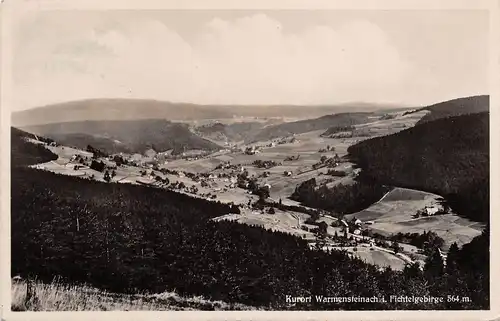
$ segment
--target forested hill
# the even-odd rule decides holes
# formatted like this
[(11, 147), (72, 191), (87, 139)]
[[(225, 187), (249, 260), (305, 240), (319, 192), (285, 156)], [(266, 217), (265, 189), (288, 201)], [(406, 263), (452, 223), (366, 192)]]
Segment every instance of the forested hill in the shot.
[(263, 141), (279, 137), (309, 132), (310, 131), (321, 130), (325, 130), (333, 126), (337, 127), (344, 126), (351, 126), (353, 125), (367, 123), (371, 121), (370, 116), (373, 116), (373, 113), (365, 112), (351, 112), (347, 113), (342, 113), (327, 115), (317, 118), (284, 123), (266, 127), (253, 136), (249, 138), (249, 141)]
[(174, 154), (193, 149), (212, 151), (222, 148), (214, 143), (198, 136), (191, 132), (186, 124), (172, 122), (162, 119), (142, 119), (140, 120), (116, 121), (87, 121), (59, 123), (25, 127), (28, 131), (54, 139), (63, 144), (83, 149), (89, 144), (98, 148), (109, 154), (119, 152), (142, 153), (151, 148), (158, 152), (161, 152), (172, 149)]
[(489, 112), (479, 113), (446, 118), (424, 123), (392, 135), (370, 139), (349, 147), (348, 151), (351, 159), (363, 169), (362, 173), (384, 184), (417, 189), (436, 193), (445, 197), (457, 213), (476, 221), (487, 222), (489, 218)]
[[(126, 184), (105, 183), (51, 173), (22, 166), (13, 166), (11, 178), (11, 232), (12, 274), (30, 275), (49, 282), (57, 275), (67, 284), (88, 283), (102, 289), (125, 292), (174, 290), (182, 296), (201, 295), (210, 299), (244, 303), (269, 309), (348, 309), (352, 310), (381, 309), (489, 309), (487, 252), (472, 267), (465, 258), (471, 252), (485, 252), (485, 247), (468, 246), (467, 252), (459, 251), (452, 258), (455, 269), (445, 273), (439, 260), (426, 266), (423, 273), (415, 266), (409, 266), (401, 272), (387, 270), (379, 271), (377, 267), (349, 257), (344, 253), (335, 251), (328, 253), (309, 249), (305, 241), (289, 234), (274, 232), (233, 222), (213, 222), (208, 219), (237, 210), (228, 205), (194, 198), (170, 191)], [(291, 293), (297, 296), (319, 295), (344, 297), (349, 296), (377, 297), (395, 294), (425, 296), (467, 295), (473, 300), (469, 303), (418, 304), (388, 302), (323, 304), (314, 302), (304, 305), (286, 303), (285, 296)], [(53, 157), (38, 148), (27, 148), (23, 133), (13, 129), (12, 144), (13, 151), (12, 158), (26, 165), (34, 161), (45, 161)]]
[[(56, 160), (58, 156), (40, 144), (35, 144), (27, 141), (28, 138), (35, 139), (34, 135), (13, 127), (11, 127), (11, 167), (24, 166), (47, 162), (52, 160)], [(49, 140), (39, 137), (38, 139), (46, 140), (48, 143)]]
[(429, 106), (422, 108), (422, 110), (426, 110), (431, 111), (421, 119), (417, 124), (421, 124), (427, 122), (443, 118), (462, 115), (466, 114), (470, 114), (484, 112), (489, 112), (489, 95), (483, 95), (479, 96), (474, 96), (456, 99), (439, 103)]
[(238, 122), (230, 124), (223, 124), (219, 122), (216, 123), (199, 126), (194, 129), (200, 136), (206, 138), (210, 138), (219, 141), (240, 141), (257, 132), (267, 124), (259, 122)]

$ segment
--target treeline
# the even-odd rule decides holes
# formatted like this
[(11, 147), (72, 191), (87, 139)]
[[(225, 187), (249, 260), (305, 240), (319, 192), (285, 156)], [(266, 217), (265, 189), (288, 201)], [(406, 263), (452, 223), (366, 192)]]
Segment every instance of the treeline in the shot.
[(368, 179), (358, 179), (351, 184), (345, 184), (339, 183), (332, 187), (326, 185), (317, 186), (316, 178), (312, 178), (298, 185), (290, 198), (303, 204), (310, 207), (318, 208), (340, 214), (345, 214), (354, 213), (363, 210), (377, 201), (386, 193), (390, 190), (390, 187), (384, 186)]
[(382, 184), (412, 188), (436, 193), (442, 195), (455, 212), (476, 221), (488, 222), (489, 218), (489, 113), (479, 113), (441, 119), (419, 125), (392, 135), (370, 139), (349, 147), (348, 151), (351, 159), (363, 169), (362, 174)]
[(351, 132), (355, 130), (355, 127), (353, 126), (333, 126), (329, 128), (319, 136), (323, 137), (327, 137), (334, 134), (341, 132)]
[(103, 151), (97, 148), (96, 148), (91, 145), (87, 145), (86, 151), (91, 153), (93, 154), (93, 158), (108, 157), (109, 155)]

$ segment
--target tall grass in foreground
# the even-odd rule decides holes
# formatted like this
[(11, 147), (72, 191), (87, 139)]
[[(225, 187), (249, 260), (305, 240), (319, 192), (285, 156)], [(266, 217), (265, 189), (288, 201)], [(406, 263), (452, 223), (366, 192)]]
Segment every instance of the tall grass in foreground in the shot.
[(21, 281), (13, 282), (11, 287), (12, 301), (11, 307), (12, 311), (130, 311), (148, 310), (155, 311), (180, 310), (257, 310), (254, 307), (217, 301), (208, 300), (200, 296), (185, 298), (174, 292), (167, 292), (156, 294), (135, 294), (131, 295), (106, 292), (89, 286), (70, 286), (54, 281), (48, 284), (37, 281), (32, 281), (30, 286), (27, 281)]

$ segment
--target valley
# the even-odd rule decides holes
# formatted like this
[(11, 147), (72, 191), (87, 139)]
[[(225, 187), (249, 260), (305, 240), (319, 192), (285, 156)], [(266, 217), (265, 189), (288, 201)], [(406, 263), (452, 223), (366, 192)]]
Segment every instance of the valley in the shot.
[[(442, 193), (415, 180), (413, 185), (408, 183), (406, 164), (411, 161), (409, 145), (401, 145), (399, 139), (413, 139), (413, 130), (422, 131), (417, 137), (421, 141), (429, 141), (430, 148), (420, 150), (417, 142), (414, 147), (423, 159), (440, 162), (443, 157), (450, 162), (444, 175), (457, 175), (453, 170), (471, 170), (454, 164), (447, 155), (433, 154), (433, 148), (442, 148), (441, 140), (456, 150), (478, 149), (478, 153), (468, 153), (468, 160), (482, 162), (481, 145), (462, 146), (446, 136), (432, 137), (436, 131), (421, 129), (437, 123), (442, 131), (460, 121), (482, 122), (484, 115), (480, 113), (437, 120), (418, 125), (421, 119), (434, 111), (419, 109), (332, 115), (304, 120), (295, 119), (253, 122), (248, 118), (235, 122), (227, 119), (175, 122), (155, 120), (53, 124), (24, 128), (32, 133), (12, 128), (13, 149), (12, 160), (16, 204), (13, 212), (23, 213), (13, 222), (18, 229), (14, 241), (27, 233), (33, 236), (33, 244), (16, 246), (32, 246), (38, 254), (30, 259), (16, 258), (14, 262), (25, 269), (36, 269), (43, 279), (62, 274), (62, 268), (76, 268), (61, 261), (64, 257), (47, 259), (53, 244), (43, 240), (42, 234), (60, 238), (65, 232), (78, 235), (77, 241), (61, 239), (62, 247), (75, 258), (90, 269), (75, 279), (107, 291), (139, 293), (144, 290), (162, 293), (181, 288), (182, 302), (195, 302), (188, 295), (207, 295), (206, 305), (212, 307), (219, 300), (226, 310), (235, 302), (258, 308), (270, 299), (278, 307), (290, 308), (272, 296), (266, 298), (246, 297), (255, 290), (229, 290), (239, 282), (247, 282), (246, 273), (256, 276), (263, 272), (252, 263), (234, 262), (235, 251), (247, 252), (250, 257), (258, 255), (263, 265), (275, 251), (283, 251), (281, 260), (291, 260), (299, 250), (305, 255), (297, 267), (305, 273), (293, 275), (306, 288), (307, 263), (323, 257), (325, 264), (340, 269), (356, 266), (380, 277), (385, 273), (408, 273), (414, 268), (425, 274), (437, 260), (443, 263), (456, 258), (457, 247), (465, 254), (469, 246), (483, 237), (487, 224), (482, 218), (484, 207), (471, 209), (454, 202), (454, 194)], [(223, 263), (226, 269), (253, 269), (241, 275), (236, 270), (232, 285), (222, 285), (216, 270), (210, 270), (211, 281), (205, 278), (213, 251), (229, 253)], [(170, 277), (171, 266), (187, 268), (193, 280), (187, 285)], [(147, 273), (161, 281), (143, 284), (140, 265), (145, 263)], [(445, 187), (459, 193), (469, 181), (463, 179)], [(272, 247), (256, 234), (278, 243), (281, 238), (287, 242), (286, 248)], [(46, 224), (55, 218), (64, 222), (61, 233)], [(278, 263), (268, 278), (278, 278), (286, 266)], [(208, 142), (218, 147), (199, 150), (195, 142)], [(28, 219), (42, 225), (25, 225), (25, 218), (38, 212), (44, 215)], [(390, 157), (392, 140), (404, 150)], [(79, 247), (84, 248), (91, 261), (78, 254)], [(439, 170), (438, 163), (428, 163), (426, 169)], [(379, 176), (389, 172), (385, 166), (394, 166), (394, 175)], [(95, 266), (100, 266), (108, 279), (103, 280)], [(159, 258), (172, 262), (168, 266), (158, 265)], [(472, 140), (479, 139), (484, 132), (477, 129)], [(104, 140), (115, 140), (114, 146), (98, 143)], [(482, 168), (475, 168), (473, 174), (479, 180)], [(441, 182), (434, 175), (423, 182)], [(156, 304), (154, 309), (161, 309), (161, 302), (148, 296)], [(49, 269), (35, 267), (47, 260)], [(376, 151), (369, 149), (372, 143), (381, 145)], [(186, 264), (206, 260), (203, 266)], [(205, 284), (202, 290), (195, 290), (198, 282)], [(149, 137), (156, 140), (155, 145), (145, 141)], [(279, 281), (282, 287), (291, 286), (286, 281)], [(126, 149), (116, 150), (119, 144), (127, 145)], [(285, 136), (274, 136), (282, 131), (286, 127)], [(132, 131), (128, 131), (126, 124), (132, 124)], [(135, 137), (123, 138), (128, 132)], [(203, 252), (192, 252), (193, 246)], [(421, 170), (420, 180), (427, 174)], [(177, 309), (178, 301), (169, 309)], [(113, 237), (109, 240), (110, 224)], [(214, 245), (208, 250), (205, 243)], [(106, 248), (105, 255), (98, 247)], [(461, 135), (457, 127), (454, 135)], [(145, 305), (136, 309), (150, 309)], [(85, 134), (94, 138), (87, 141)]]
[[(314, 130), (288, 136), (274, 138), (248, 143), (238, 139), (226, 144), (231, 147), (201, 156), (171, 157), (167, 154), (151, 150), (145, 154), (129, 154), (122, 152), (103, 157), (94, 156), (92, 152), (58, 144), (48, 144), (32, 139), (33, 143), (44, 145), (59, 158), (31, 167), (61, 174), (111, 183), (125, 183), (169, 189), (195, 197), (237, 205), (241, 213), (226, 215), (213, 219), (217, 221), (225, 219), (289, 233), (305, 239), (314, 244), (316, 238), (315, 225), (305, 224), (310, 215), (298, 211), (275, 209), (275, 214), (267, 214), (268, 209), (254, 207), (260, 197), (240, 183), (243, 172), (246, 186), (249, 180), (254, 184), (268, 189), (267, 208), (277, 203), (289, 206), (301, 206), (300, 202), (289, 199), (298, 184), (314, 178), (317, 184), (331, 188), (337, 184), (352, 185), (360, 171), (348, 158), (348, 148), (362, 140), (389, 135), (413, 126), (429, 112), (421, 110), (407, 115), (400, 111), (367, 117), (364, 113), (361, 123), (352, 125), (352, 129), (345, 134), (323, 135), (328, 126), (320, 130)], [(346, 215), (346, 220), (360, 220), (371, 224), (363, 224), (363, 230), (387, 236), (399, 233), (434, 231), (444, 240), (446, 249), (454, 242), (464, 244), (480, 234), (483, 227), (480, 223), (471, 222), (452, 213), (431, 217), (413, 218), (416, 212), (434, 204), (438, 196), (419, 191), (396, 188), (374, 204), (359, 212)], [(406, 263), (395, 252), (375, 247), (368, 239), (358, 238), (356, 234), (348, 233), (345, 237), (354, 238), (353, 246), (343, 246), (348, 252), (368, 262), (382, 267), (389, 266), (400, 271)], [(328, 223), (327, 236), (331, 237), (344, 231), (332, 212), (324, 211), (318, 220)], [(68, 132), (65, 127), (77, 132), (81, 128), (88, 130), (85, 123), (79, 124), (65, 123), (64, 127), (51, 125), (59, 134)], [(248, 131), (254, 131), (266, 127), (258, 123), (238, 123)], [(106, 169), (101, 171), (91, 167), (93, 162), (102, 162)], [(36, 133), (51, 131), (48, 127), (31, 127)], [(418, 249), (411, 248), (404, 252), (416, 258)], [(340, 177), (328, 175), (328, 169), (343, 173)], [(332, 240), (325, 244), (325, 250), (339, 244)], [(269, 167), (255, 165), (255, 161), (270, 162)], [(349, 121), (349, 114), (342, 114), (342, 125)], [(334, 165), (328, 164), (324, 159), (335, 159)], [(236, 124), (223, 125), (219, 121), (217, 129)], [(116, 164), (116, 156), (126, 164)], [(294, 128), (293, 121), (287, 127)], [(314, 124), (314, 119), (307, 122)]]

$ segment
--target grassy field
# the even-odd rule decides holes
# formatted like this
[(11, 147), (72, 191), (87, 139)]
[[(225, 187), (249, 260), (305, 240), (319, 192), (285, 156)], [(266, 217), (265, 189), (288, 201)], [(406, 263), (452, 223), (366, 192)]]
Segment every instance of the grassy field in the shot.
[(450, 246), (454, 241), (461, 245), (470, 242), (474, 237), (480, 235), (483, 227), (480, 223), (473, 222), (467, 219), (460, 217), (453, 213), (426, 217), (414, 218), (411, 216), (419, 210), (436, 203), (439, 196), (434, 194), (410, 189), (396, 188), (390, 192), (378, 202), (364, 210), (354, 214), (346, 215), (347, 219), (358, 218), (364, 221), (374, 221), (374, 223), (368, 227), (375, 232), (387, 235), (398, 233), (421, 233), (424, 231), (432, 231), (436, 233), (444, 239), (446, 248)]
[(247, 208), (241, 208), (241, 214), (231, 214), (222, 216), (214, 219), (215, 221), (222, 220), (232, 220), (244, 224), (261, 226), (268, 229), (294, 234), (300, 237), (312, 238), (313, 233), (301, 230), (300, 225), (309, 215), (301, 213), (289, 211), (282, 211), (278, 209), (275, 210), (275, 214), (269, 214), (253, 211)]
[(359, 258), (368, 263), (376, 265), (382, 267), (390, 267), (395, 270), (401, 270), (405, 267), (405, 262), (400, 258), (390, 253), (383, 251), (371, 248), (364, 246), (357, 246), (355, 252), (353, 249), (349, 249), (349, 252), (353, 253), (353, 255)]
[(34, 295), (27, 301), (27, 284), (24, 280), (20, 282), (13, 282), (11, 289), (11, 296), (12, 300), (11, 307), (12, 311), (154, 311), (189, 310), (255, 310), (257, 308), (240, 304), (231, 304), (221, 301), (214, 301), (208, 300), (202, 297), (192, 297), (188, 298), (179, 296), (176, 292), (167, 292), (156, 294), (138, 294), (130, 295), (113, 293), (104, 291), (88, 286), (68, 286), (55, 281), (51, 283), (44, 283), (36, 281), (33, 284)]

